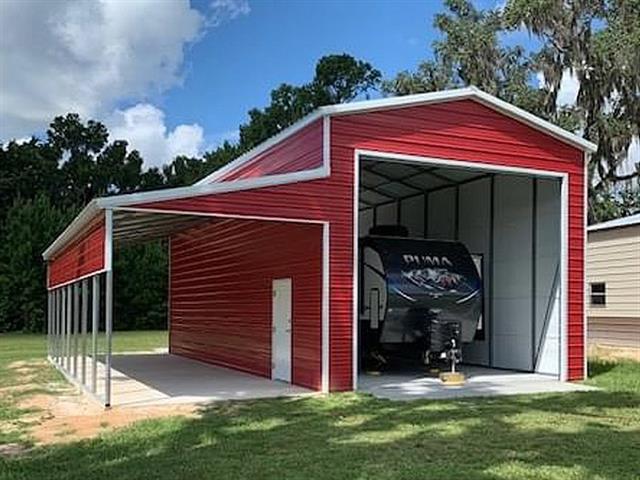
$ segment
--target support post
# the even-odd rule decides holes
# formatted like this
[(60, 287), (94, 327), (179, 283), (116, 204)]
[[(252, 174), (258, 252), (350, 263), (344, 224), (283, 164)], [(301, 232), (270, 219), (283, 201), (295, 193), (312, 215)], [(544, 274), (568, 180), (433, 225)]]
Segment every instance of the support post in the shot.
[(79, 333), (80, 299), (80, 292), (79, 285), (77, 282), (73, 284), (73, 322), (72, 329), (73, 367), (73, 377), (77, 379), (78, 377), (78, 357), (79, 351), (78, 347)]
[(95, 394), (97, 390), (97, 358), (98, 342), (99, 318), (100, 286), (100, 279), (99, 275), (95, 275), (92, 279), (92, 356), (92, 363), (91, 361), (92, 370), (91, 391)]
[(112, 258), (112, 243), (113, 221), (113, 214), (112, 210), (105, 210), (105, 267), (106, 271), (105, 276), (105, 332), (106, 338), (105, 371), (105, 407), (111, 406), (111, 364), (112, 342), (113, 314), (113, 281)]
[(57, 294), (57, 313), (58, 317), (57, 324), (58, 322), (57, 331), (57, 363), (60, 367), (62, 363), (63, 344), (62, 342), (63, 338), (63, 303), (62, 299), (63, 295), (61, 287), (56, 290)]
[(86, 386), (87, 382), (86, 373), (87, 340), (87, 328), (88, 306), (88, 279), (84, 279), (81, 284), (82, 295), (81, 298), (81, 380), (82, 384)]
[(47, 291), (47, 355), (50, 359), (52, 352), (52, 347), (51, 343), (52, 335), (52, 296), (51, 291)]
[(63, 358), (62, 365), (65, 370), (69, 369), (68, 368), (68, 321), (69, 313), (68, 304), (69, 290), (68, 286), (63, 287), (63, 303), (62, 307), (63, 315)]
[(55, 328), (54, 351), (54, 360), (57, 365), (59, 358), (59, 336), (60, 332), (59, 323), (60, 319), (59, 308), (59, 290), (57, 289), (53, 291), (54, 297), (54, 320)]

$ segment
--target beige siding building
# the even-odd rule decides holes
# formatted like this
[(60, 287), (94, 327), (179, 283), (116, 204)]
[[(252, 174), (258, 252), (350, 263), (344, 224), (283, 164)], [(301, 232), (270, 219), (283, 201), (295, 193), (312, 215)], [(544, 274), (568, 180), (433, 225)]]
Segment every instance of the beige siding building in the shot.
[(640, 361), (640, 214), (590, 226), (588, 232), (586, 265), (587, 295), (588, 338), (590, 349), (599, 353), (616, 352), (632, 356)]

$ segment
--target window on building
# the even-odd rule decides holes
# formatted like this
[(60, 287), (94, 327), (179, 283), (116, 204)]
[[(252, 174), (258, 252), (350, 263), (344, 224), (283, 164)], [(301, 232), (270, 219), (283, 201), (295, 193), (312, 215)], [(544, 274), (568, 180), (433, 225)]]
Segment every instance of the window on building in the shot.
[(605, 283), (590, 283), (590, 301), (591, 305), (606, 305), (606, 287)]

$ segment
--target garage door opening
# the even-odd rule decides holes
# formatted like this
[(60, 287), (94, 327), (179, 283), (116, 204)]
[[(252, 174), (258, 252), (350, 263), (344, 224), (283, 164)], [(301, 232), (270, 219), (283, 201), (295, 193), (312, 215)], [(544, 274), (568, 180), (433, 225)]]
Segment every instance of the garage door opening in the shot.
[[(439, 241), (447, 249), (461, 243), (470, 255), (478, 275), (481, 295), (473, 333), (462, 331), (462, 367), (473, 376), (496, 374), (487, 368), (546, 375), (558, 379), (565, 379), (562, 350), (565, 314), (562, 307), (563, 273), (562, 211), (563, 179), (560, 175), (471, 165), (460, 162), (390, 157), (361, 155), (359, 165), (357, 232), (358, 236), (358, 330), (355, 334), (358, 353), (357, 370), (362, 375), (371, 367), (371, 355), (381, 355), (375, 371), (425, 374), (424, 356), (416, 357), (414, 344), (429, 331), (425, 325), (442, 315), (442, 305), (434, 306), (433, 298), (443, 297), (442, 291), (416, 295), (416, 285), (437, 281), (446, 292), (461, 290), (457, 283), (463, 276), (441, 276), (438, 261), (449, 261), (442, 254), (424, 255), (422, 264), (403, 270), (403, 248), (424, 244), (429, 252), (429, 241)], [(380, 254), (376, 260), (380, 285), (374, 288), (365, 279), (365, 255), (371, 256), (371, 249), (364, 251), (374, 238), (387, 238), (383, 247), (374, 247)], [(372, 382), (361, 378), (360, 386)], [(416, 241), (407, 244), (399, 237)], [(425, 318), (416, 319), (416, 311)]]

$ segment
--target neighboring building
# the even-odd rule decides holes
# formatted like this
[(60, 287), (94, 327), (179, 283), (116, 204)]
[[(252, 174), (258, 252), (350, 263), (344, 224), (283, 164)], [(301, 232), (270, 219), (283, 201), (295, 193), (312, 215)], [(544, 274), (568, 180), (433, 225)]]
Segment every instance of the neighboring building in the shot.
[(589, 346), (595, 354), (598, 347), (613, 351), (603, 353), (614, 353), (629, 354), (640, 361), (640, 213), (635, 215), (590, 226), (588, 232), (586, 269), (588, 304), (588, 332)]
[[(192, 186), (94, 199), (44, 253), (49, 276), (49, 357), (69, 373), (69, 335), (85, 332), (86, 308), (95, 297), (96, 328), (119, 324), (113, 317), (112, 250), (121, 244), (163, 238), (169, 239), (169, 347), (171, 353), (322, 391), (356, 390), (359, 372), (358, 288), (359, 240), (375, 225), (403, 224), (412, 237), (459, 240), (484, 261), (484, 335), (462, 349), (466, 361), (489, 367), (547, 374), (563, 380), (582, 380), (586, 374), (584, 274), (586, 163), (595, 145), (477, 89), (463, 89), (323, 107)], [(104, 400), (109, 404), (108, 380)]]

